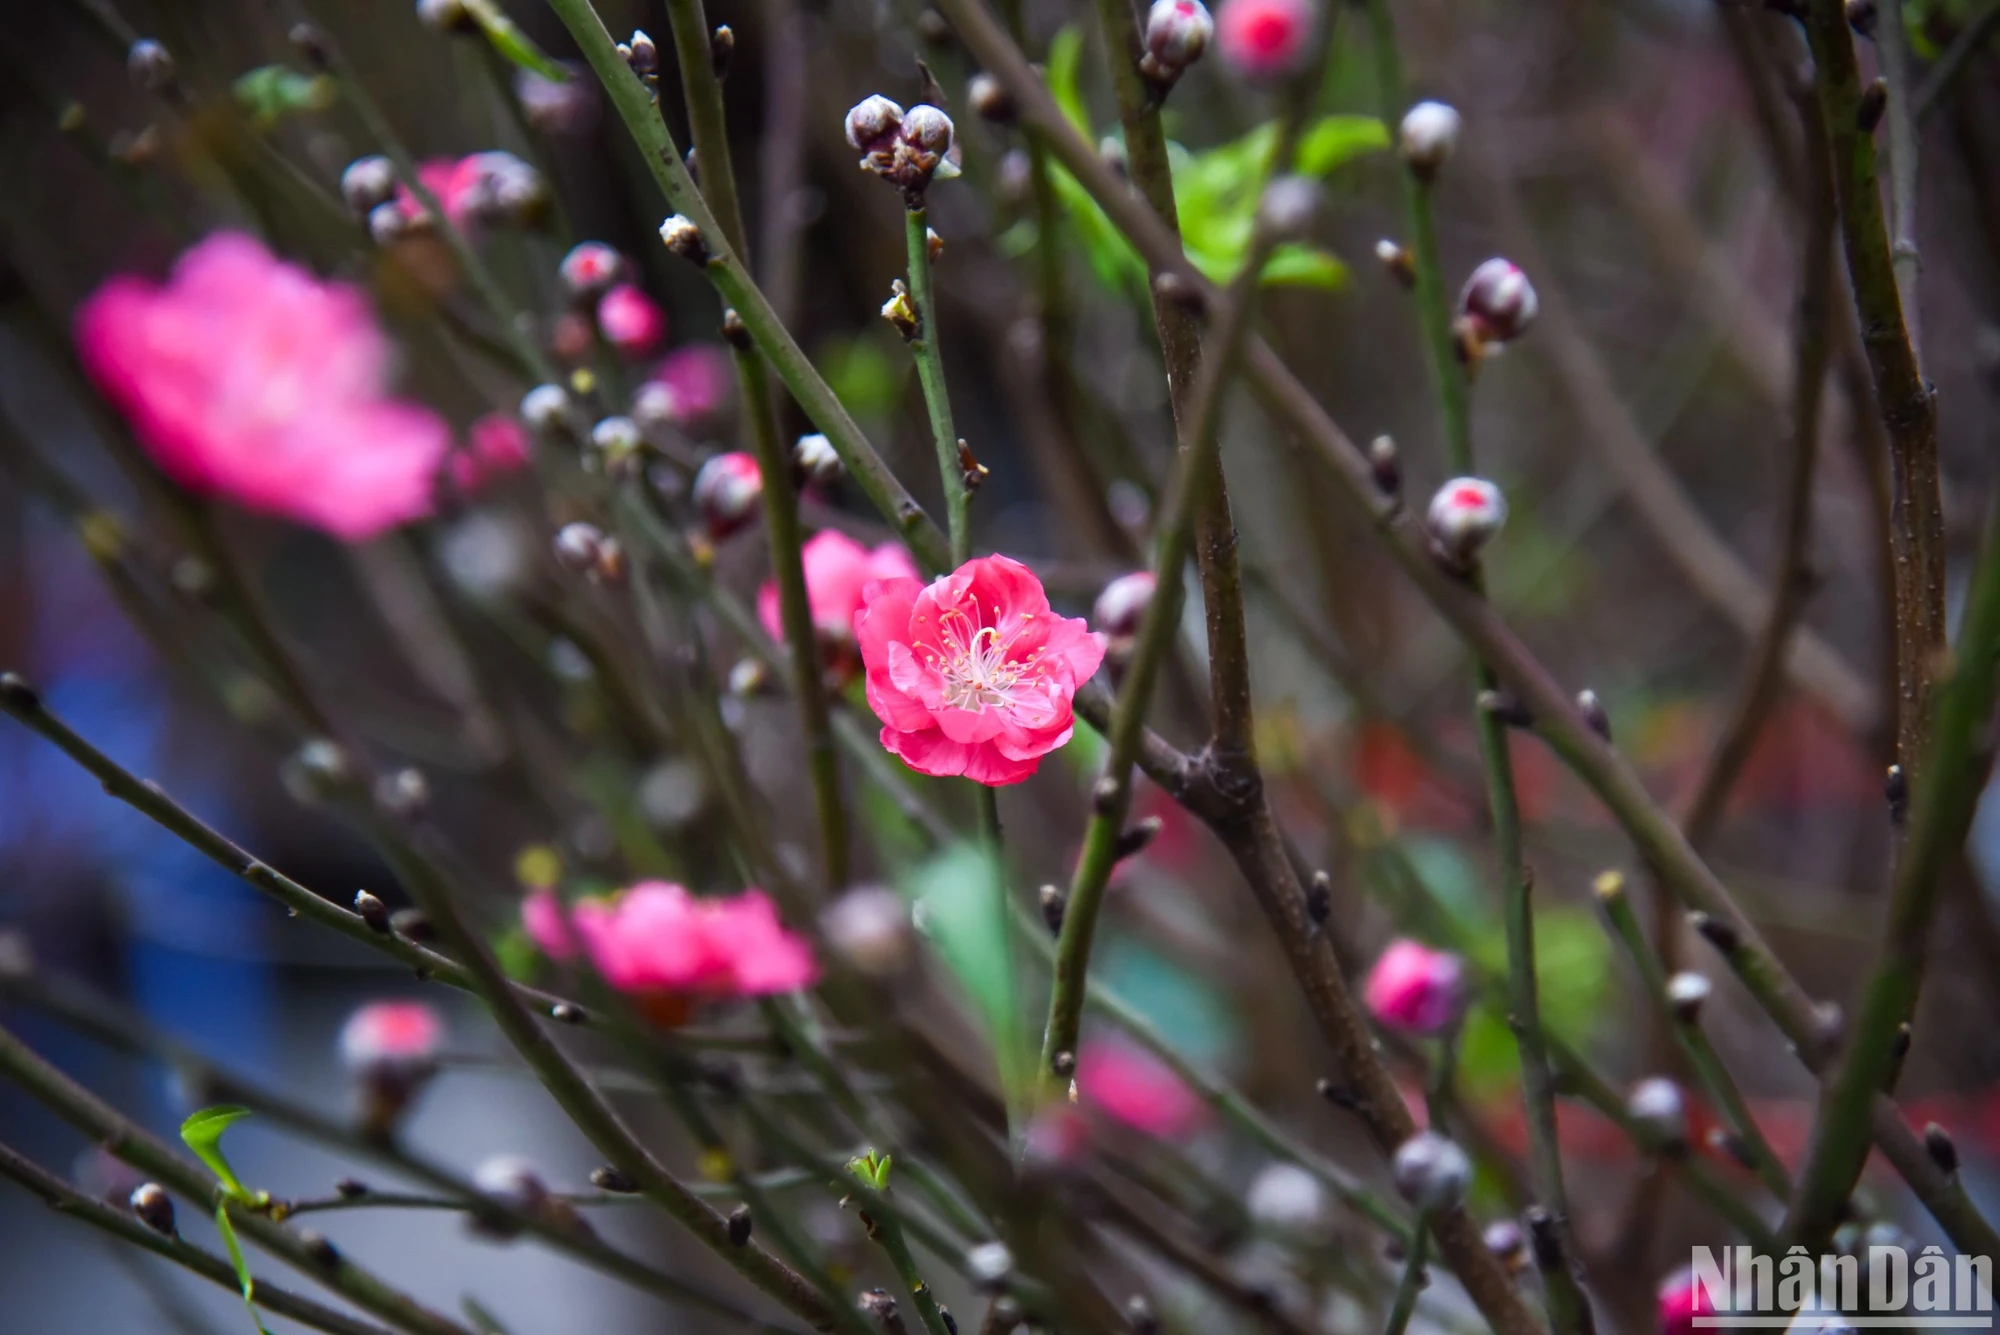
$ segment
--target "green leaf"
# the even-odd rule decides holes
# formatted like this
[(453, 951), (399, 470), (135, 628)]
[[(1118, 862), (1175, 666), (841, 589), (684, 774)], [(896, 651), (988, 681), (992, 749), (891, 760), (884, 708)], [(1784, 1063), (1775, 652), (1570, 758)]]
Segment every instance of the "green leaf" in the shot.
[(924, 931), (943, 959), (986, 1028), (999, 1065), (1003, 1086), (1011, 1094), (1026, 1089), (1032, 1066), (1024, 1047), (1003, 874), (997, 862), (979, 847), (962, 842), (928, 860), (903, 880), (900, 887), (905, 896), (921, 906)]
[(180, 1129), (181, 1139), (215, 1175), (229, 1195), (246, 1202), (254, 1202), (259, 1198), (243, 1185), (234, 1173), (220, 1149), (220, 1139), (229, 1126), (251, 1114), (249, 1109), (233, 1105), (217, 1105), (196, 1111), (185, 1120)]
[(1277, 248), (1266, 263), (1260, 281), (1267, 286), (1287, 286), (1334, 290), (1344, 285), (1347, 275), (1347, 267), (1332, 254), (1314, 247), (1289, 242)]
[(464, 7), (480, 28), (493, 48), (508, 61), (552, 81), (565, 82), (571, 77), (569, 71), (542, 51), (493, 0), (463, 0)]
[(332, 105), (338, 92), (335, 82), (327, 75), (308, 76), (280, 65), (266, 65), (249, 70), (235, 81), (232, 90), (239, 105), (258, 128), (265, 129), (291, 114), (323, 111)]
[(1323, 176), (1349, 161), (1366, 153), (1384, 150), (1391, 144), (1387, 126), (1377, 118), (1358, 115), (1333, 115), (1318, 120), (1302, 135), (1297, 152), (1297, 169), (1302, 175)]
[(1058, 31), (1050, 42), (1045, 79), (1052, 96), (1064, 114), (1088, 140), (1091, 134), (1089, 119), (1080, 94), (1080, 75), (1083, 38), (1081, 30), (1076, 25), (1067, 25)]
[(893, 1156), (885, 1153), (879, 1153), (871, 1148), (861, 1155), (849, 1160), (846, 1166), (850, 1174), (863, 1184), (878, 1192), (885, 1192), (889, 1188)]
[(218, 1203), (215, 1216), (216, 1225), (239, 1283), (244, 1303), (260, 1335), (271, 1335), (263, 1325), (254, 1303), (254, 1280), (249, 1270), (227, 1209), (227, 1202)]

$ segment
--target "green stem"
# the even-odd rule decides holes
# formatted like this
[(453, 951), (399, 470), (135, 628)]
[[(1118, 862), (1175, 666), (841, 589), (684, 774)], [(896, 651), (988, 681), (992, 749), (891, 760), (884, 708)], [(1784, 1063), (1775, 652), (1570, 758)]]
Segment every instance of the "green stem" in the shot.
[(696, 224), (711, 256), (703, 271), (728, 307), (733, 308), (792, 396), (837, 451), (849, 475), (922, 562), (934, 570), (946, 569), (950, 551), (942, 534), (889, 469), (774, 312), (691, 179), (647, 89), (625, 63), (590, 0), (548, 0), (605, 89), (670, 206)]
[(969, 513), (971, 491), (960, 456), (940, 346), (941, 323), (934, 296), (926, 209), (918, 204), (904, 210), (910, 299), (916, 309), (917, 331), (908, 341), (923, 392), (945, 495), (951, 556), (955, 567), (971, 557)]
[(1420, 1216), (1408, 1247), (1408, 1253), (1384, 1327), (1384, 1335), (1404, 1335), (1424, 1284), (1424, 1272), (1428, 1254), (1428, 1220)]
[(1914, 793), (1912, 817), (1895, 873), (1881, 953), (1871, 973), (1847, 1054), (1827, 1088), (1785, 1232), (1812, 1248), (1823, 1242), (1838, 1224), (1868, 1153), (1870, 1110), (1893, 1075), (1898, 1030), (1910, 1019), (1923, 976), (1927, 945), (1946, 862), (1962, 847), (1987, 771), (1987, 743), (2000, 671), (2000, 511), (1996, 511), (1989, 527), (1954, 652), (1955, 670), (1936, 692), (1929, 758)]
[(955, 1335), (955, 1329), (947, 1324), (932, 1289), (924, 1279), (897, 1221), (891, 1218), (870, 1215), (872, 1234), (909, 1294), (928, 1335)]

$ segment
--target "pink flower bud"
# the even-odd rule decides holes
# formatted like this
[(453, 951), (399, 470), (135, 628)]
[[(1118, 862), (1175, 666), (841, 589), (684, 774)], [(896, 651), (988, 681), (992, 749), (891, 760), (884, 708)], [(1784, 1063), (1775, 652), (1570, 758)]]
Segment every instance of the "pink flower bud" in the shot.
[(754, 518), (760, 505), (763, 482), (755, 459), (747, 453), (731, 452), (711, 457), (699, 470), (693, 483), (692, 496), (706, 523), (712, 537), (719, 539), (737, 531)]
[(1697, 1284), (1691, 1270), (1684, 1268), (1668, 1276), (1658, 1289), (1657, 1318), (1659, 1335), (1693, 1335), (1695, 1317), (1714, 1314), (1715, 1308), (1706, 1290)]
[(1147, 55), (1158, 69), (1170, 78), (1175, 77), (1203, 54), (1214, 33), (1214, 22), (1205, 6), (1198, 0), (1155, 0), (1148, 13), (1144, 37)]
[(1416, 104), (1404, 116), (1398, 131), (1398, 149), (1405, 162), (1421, 175), (1429, 176), (1446, 160), (1455, 147), (1461, 130), (1461, 117), (1453, 107), (1437, 101), (1424, 101)]
[(1525, 333), (1538, 312), (1538, 300), (1534, 289), (1524, 272), (1508, 260), (1496, 257), (1483, 262), (1471, 274), (1459, 298), (1459, 313), (1467, 331), (1481, 344), (1505, 343)]
[(1217, 16), (1217, 36), (1222, 56), (1240, 76), (1255, 80), (1273, 80), (1295, 72), (1309, 52), (1317, 17), (1309, 0), (1228, 0)]
[(340, 1055), (349, 1069), (363, 1074), (381, 1068), (421, 1070), (433, 1064), (443, 1033), (443, 1023), (431, 1006), (416, 1002), (381, 1002), (368, 1004), (355, 1011), (343, 1027), (339, 1039)]
[(1379, 1023), (1400, 1031), (1427, 1036), (1440, 1034), (1457, 1021), (1463, 1004), (1463, 962), (1454, 954), (1433, 950), (1411, 939), (1398, 939), (1384, 951), (1369, 974), (1365, 988), (1366, 1005)]
[(559, 272), (565, 288), (574, 299), (585, 300), (604, 294), (623, 278), (625, 271), (624, 259), (614, 248), (602, 242), (586, 241), (574, 247), (561, 261)]
[(1156, 578), (1150, 570), (1139, 570), (1115, 578), (1104, 587), (1094, 605), (1091, 619), (1092, 627), (1115, 640), (1125, 640), (1137, 635), (1156, 590)]
[(596, 311), (598, 329), (604, 340), (625, 357), (643, 356), (659, 343), (666, 331), (666, 318), (660, 307), (636, 284), (622, 283), (613, 287), (599, 300)]
[(1483, 478), (1462, 477), (1447, 481), (1434, 496), (1428, 511), (1428, 526), (1434, 548), (1440, 557), (1452, 566), (1462, 568), (1469, 565), (1483, 547), (1504, 524), (1507, 516), (1506, 502), (1499, 488)]
[(519, 469), (530, 461), (530, 448), (526, 431), (514, 417), (503, 413), (489, 413), (476, 420), (468, 430), (466, 449), (453, 455), (450, 464), (452, 479), (461, 490), (470, 493), (501, 476)]

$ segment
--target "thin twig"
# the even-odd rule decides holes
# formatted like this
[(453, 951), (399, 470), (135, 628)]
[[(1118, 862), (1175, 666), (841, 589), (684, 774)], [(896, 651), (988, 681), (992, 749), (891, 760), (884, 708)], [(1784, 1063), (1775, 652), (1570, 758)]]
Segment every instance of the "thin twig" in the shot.
[(1415, 1231), (1383, 1330), (1385, 1335), (1404, 1335), (1425, 1282), (1425, 1267), (1428, 1255), (1428, 1233), (1421, 1218)]
[(906, 339), (918, 372), (933, 439), (946, 505), (948, 536), (953, 567), (961, 565), (971, 557), (969, 510), (972, 487), (968, 477), (969, 459), (961, 455), (940, 348), (940, 321), (933, 286), (927, 209), (917, 197), (904, 209), (905, 233), (910, 302), (915, 310), (915, 332)]
[(1886, 86), (1886, 121), (1890, 160), (1890, 189), (1892, 214), (1891, 261), (1911, 352), (1921, 374), (1921, 314), (1918, 285), (1922, 264), (1916, 238), (1921, 164), (1918, 112), (1913, 102), (1917, 94), (1902, 0), (1880, 0), (1873, 35), (1881, 75)]

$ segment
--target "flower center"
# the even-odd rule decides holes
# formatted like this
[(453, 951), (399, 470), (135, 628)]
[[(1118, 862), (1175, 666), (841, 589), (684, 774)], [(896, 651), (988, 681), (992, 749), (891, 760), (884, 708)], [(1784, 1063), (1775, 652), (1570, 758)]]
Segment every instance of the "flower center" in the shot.
[[(1040, 680), (1045, 672), (1038, 651), (1010, 662), (1009, 655), (1019, 631), (1005, 639), (997, 627), (979, 625), (974, 614), (955, 608), (940, 615), (938, 651), (925, 655), (928, 662), (939, 670), (944, 682), (944, 701), (948, 706), (974, 712), (1017, 705), (1013, 693), (1019, 686)], [(1034, 614), (1022, 613), (1023, 630)], [(995, 620), (1001, 615), (996, 607)]]

